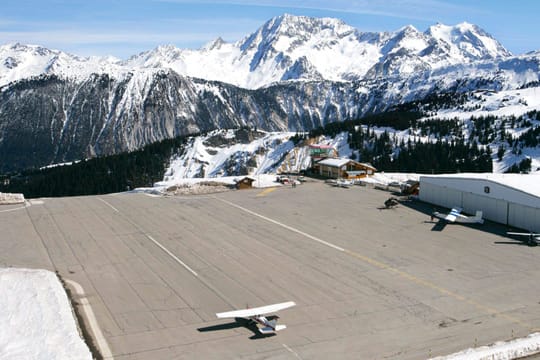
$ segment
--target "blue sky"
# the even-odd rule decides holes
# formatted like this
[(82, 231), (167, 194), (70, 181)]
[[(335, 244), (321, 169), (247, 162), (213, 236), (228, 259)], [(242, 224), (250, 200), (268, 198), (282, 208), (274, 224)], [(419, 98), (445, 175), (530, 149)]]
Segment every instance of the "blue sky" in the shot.
[(198, 48), (219, 36), (228, 41), (234, 42), (253, 32), (270, 18), (286, 13), (318, 17), (336, 17), (362, 31), (394, 31), (409, 24), (421, 31), (438, 22), (449, 25), (453, 25), (464, 21), (476, 24), (492, 35), (514, 54), (519, 54), (534, 50), (540, 50), (540, 29), (537, 25), (540, 12), (540, 1), (534, 0), (505, 1), (495, 0), (317, 0), (309, 1), (287, 0), (94, 0), (3, 0), (0, 15), (0, 44), (17, 42), (40, 45), (84, 56), (95, 55), (111, 55), (122, 58), (165, 44), (172, 44), (182, 48)]

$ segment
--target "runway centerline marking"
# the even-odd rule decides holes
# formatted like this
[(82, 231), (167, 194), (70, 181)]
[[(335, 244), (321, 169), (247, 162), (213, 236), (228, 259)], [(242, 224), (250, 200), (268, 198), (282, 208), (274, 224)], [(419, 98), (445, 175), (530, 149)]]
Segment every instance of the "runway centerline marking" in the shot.
[(272, 223), (284, 228), (288, 230), (299, 234), (312, 240), (342, 252), (346, 250), (333, 244), (306, 233), (302, 231), (272, 219), (265, 216), (252, 211), (241, 206), (220, 198), (214, 197), (216, 199), (223, 202), (228, 204), (252, 215), (260, 218), (264, 220)]
[(282, 344), (285, 349), (294, 355), (299, 359), (303, 359), (298, 355), (300, 354), (297, 353), (288, 346), (287, 345), (283, 343), (284, 344)]
[(194, 276), (198, 277), (198, 274), (186, 264), (170, 251), (160, 243), (151, 236), (147, 234), (145, 234), (147, 238), (148, 238), (153, 242), (177, 262), (194, 275)]
[[(140, 227), (132, 222), (132, 224), (141, 230), (148, 239), (149, 239), (171, 257), (178, 263), (195, 276), (198, 277), (198, 274), (180, 259), (164, 246), (156, 240), (150, 235), (147, 234), (139, 228)], [(105, 203), (115, 211), (120, 214), (120, 211), (105, 200), (98, 197), (98, 199)]]
[(107, 201), (103, 199), (98, 197), (98, 200), (102, 201), (104, 203), (114, 210), (115, 212), (119, 213), (120, 211), (108, 202)]
[(90, 327), (94, 335), (94, 338), (100, 350), (100, 352), (104, 359), (113, 359), (113, 355), (103, 334), (98, 324), (94, 313), (89, 302), (81, 285), (73, 280), (65, 279), (66, 283), (70, 284), (74, 289), (76, 294), (79, 296), (78, 301), (80, 303), (88, 321)]
[(214, 198), (229, 205), (274, 224), (301, 235), (322, 244), (351, 256), (380, 269), (390, 271), (407, 280), (436, 291), (440, 293), (473, 306), (479, 310), (488, 314), (498, 316), (508, 320), (527, 329), (531, 329), (533, 326), (512, 316), (511, 316), (472, 300), (430, 282), (422, 279), (384, 263), (361, 254), (338, 246), (297, 229), (243, 207), (226, 200), (214, 196)]

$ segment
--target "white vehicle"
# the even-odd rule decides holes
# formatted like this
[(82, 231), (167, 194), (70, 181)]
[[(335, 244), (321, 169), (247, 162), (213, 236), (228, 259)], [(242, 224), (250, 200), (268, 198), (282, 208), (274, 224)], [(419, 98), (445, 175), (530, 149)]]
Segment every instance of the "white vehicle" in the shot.
[(527, 242), (528, 245), (531, 246), (535, 246), (539, 244), (540, 242), (540, 235), (539, 233), (535, 233), (529, 232), (531, 233), (510, 232), (507, 232), (508, 235), (526, 236), (528, 237)]
[(262, 326), (258, 328), (259, 332), (263, 334), (271, 334), (286, 328), (286, 325), (277, 325), (277, 316), (270, 320), (263, 315), (270, 313), (274, 313), (278, 311), (292, 307), (296, 305), (293, 301), (286, 302), (254, 308), (251, 308), (220, 313), (216, 313), (217, 318), (246, 318)]
[(461, 213), (462, 209), (458, 207), (451, 209), (449, 214), (443, 214), (438, 212), (434, 212), (432, 216), (454, 223), (454, 222), (465, 223), (478, 223), (483, 224), (484, 220), (482, 219), (483, 211), (476, 211), (475, 216), (471, 217), (466, 216)]

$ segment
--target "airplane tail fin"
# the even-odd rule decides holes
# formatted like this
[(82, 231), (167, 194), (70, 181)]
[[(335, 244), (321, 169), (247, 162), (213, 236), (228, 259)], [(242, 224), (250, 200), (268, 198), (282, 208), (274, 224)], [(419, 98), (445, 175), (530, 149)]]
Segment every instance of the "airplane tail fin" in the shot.
[(483, 216), (483, 212), (479, 210), (477, 210), (475, 216), (466, 216), (462, 215), (456, 218), (456, 221), (462, 223), (478, 223), (483, 224), (484, 221), (482, 217)]
[(275, 327), (270, 326), (262, 327), (264, 328), (259, 328), (259, 332), (266, 335), (267, 334), (271, 334), (276, 332), (282, 330), (286, 329), (286, 325), (272, 325)]
[(482, 217), (483, 216), (483, 212), (479, 210), (477, 210), (474, 219), (477, 223), (483, 224), (484, 221)]

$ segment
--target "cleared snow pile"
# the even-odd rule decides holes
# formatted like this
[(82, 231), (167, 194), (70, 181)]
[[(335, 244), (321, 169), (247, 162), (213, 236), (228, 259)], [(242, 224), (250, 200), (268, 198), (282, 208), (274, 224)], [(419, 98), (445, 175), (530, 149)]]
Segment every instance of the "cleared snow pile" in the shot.
[[(188, 195), (207, 194), (228, 191), (236, 188), (236, 184), (238, 180), (242, 179), (242, 176), (232, 176), (228, 177), (202, 178), (194, 178), (176, 179), (174, 182), (170, 181), (157, 182), (153, 191), (161, 194), (174, 196), (175, 195)], [(260, 174), (262, 175), (253, 176), (254, 181), (252, 185), (255, 188), (264, 188), (277, 186), (281, 186), (281, 184), (275, 182), (276, 177), (272, 174)], [(143, 188), (135, 190), (138, 191), (145, 192)]]
[(228, 183), (217, 181), (212, 181), (208, 179), (203, 179), (199, 182), (184, 183), (170, 186), (165, 190), (165, 195), (190, 195), (205, 194), (221, 192), (228, 191), (232, 189), (232, 185)]
[(361, 179), (362, 182), (366, 183), (370, 183), (376, 185), (380, 185), (389, 186), (393, 185), (398, 186), (403, 183), (405, 183), (409, 180), (419, 181), (419, 175), (412, 173), (391, 173), (379, 172), (369, 176)]
[(0, 358), (5, 360), (10, 359), (58, 360), (69, 359), (83, 359), (91, 360), (92, 356), (87, 346), (79, 334), (67, 296), (60, 282), (54, 273), (44, 270), (38, 270), (5, 268), (0, 270), (0, 322), (4, 330), (0, 332)]
[(23, 194), (15, 193), (1, 193), (0, 191), (0, 205), (7, 204), (15, 204), (24, 203), (25, 199)]
[(497, 360), (506, 360), (515, 359), (540, 353), (540, 333), (534, 333), (525, 338), (521, 338), (506, 342), (497, 342), (491, 345), (468, 349), (450, 355), (433, 358), (431, 360)]

